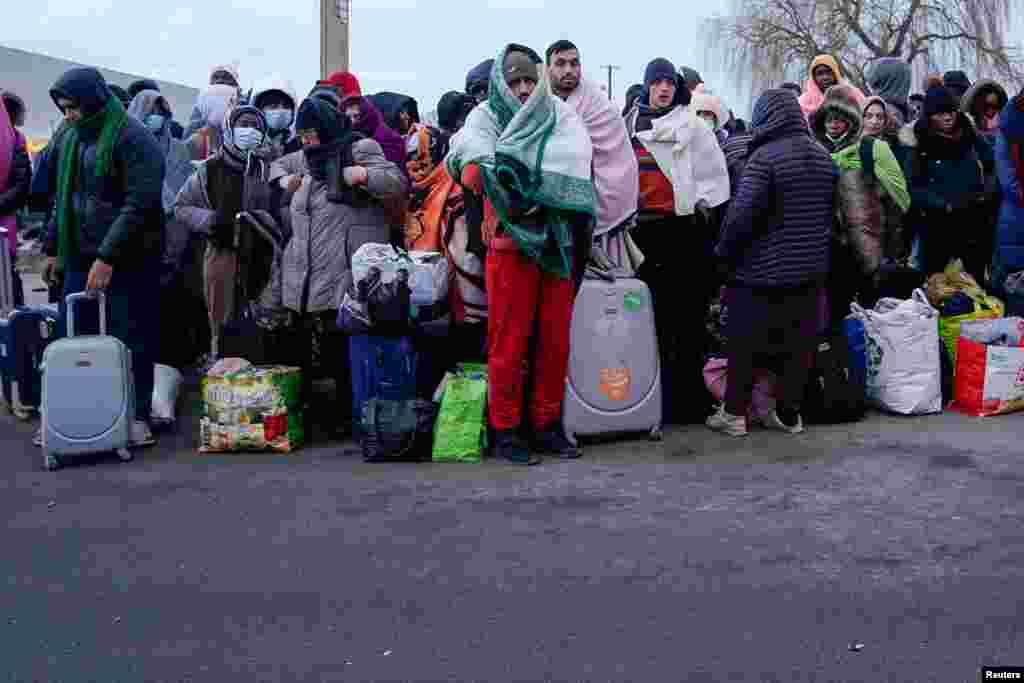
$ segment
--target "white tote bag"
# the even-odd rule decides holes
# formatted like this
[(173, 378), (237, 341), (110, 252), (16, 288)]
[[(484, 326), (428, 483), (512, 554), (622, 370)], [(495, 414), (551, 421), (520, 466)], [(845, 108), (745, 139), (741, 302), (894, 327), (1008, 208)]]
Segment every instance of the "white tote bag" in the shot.
[(938, 325), (939, 312), (930, 305), (924, 292), (918, 288), (909, 300), (882, 299), (873, 310), (866, 310), (855, 304), (851, 306), (853, 313), (864, 322), (867, 352), (867, 396), (870, 401), (883, 410), (902, 415), (924, 415), (942, 412), (941, 368)]

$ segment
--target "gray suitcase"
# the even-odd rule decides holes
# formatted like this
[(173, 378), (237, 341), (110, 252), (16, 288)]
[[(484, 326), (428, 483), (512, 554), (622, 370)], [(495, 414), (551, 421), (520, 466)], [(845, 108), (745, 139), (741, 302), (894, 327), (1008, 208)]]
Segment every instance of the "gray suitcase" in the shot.
[(652, 440), (661, 440), (662, 398), (661, 373), (651, 296), (645, 283), (620, 271), (599, 272), (589, 268), (575, 302), (571, 327), (570, 358), (567, 386), (563, 407), (563, 424), (566, 437), (575, 445), (579, 436), (598, 436), (646, 432)]
[[(67, 337), (50, 343), (43, 354), (42, 407), (42, 426), (44, 467), (48, 470), (59, 468), (62, 458), (115, 451), (123, 461), (131, 461), (132, 455), (128, 448), (135, 404), (131, 354), (123, 342), (107, 334), (107, 303), (104, 293), (80, 293), (67, 296)], [(81, 300), (97, 297), (100, 316), (100, 335), (75, 336), (74, 310)]]

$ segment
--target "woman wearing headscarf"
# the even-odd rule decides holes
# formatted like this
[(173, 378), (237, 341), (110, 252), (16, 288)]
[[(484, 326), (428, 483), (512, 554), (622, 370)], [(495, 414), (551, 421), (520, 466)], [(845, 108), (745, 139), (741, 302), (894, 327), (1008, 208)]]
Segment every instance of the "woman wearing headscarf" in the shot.
[[(51, 99), (64, 115), (66, 126), (48, 158), (49, 186), (56, 188), (56, 212), (44, 246), (48, 259), (46, 280), (55, 269), (63, 274), (63, 295), (89, 290), (105, 290), (109, 307), (109, 333), (122, 340), (131, 352), (136, 404), (131, 439), (135, 446), (154, 442), (148, 426), (154, 379), (154, 357), (159, 340), (159, 279), (164, 220), (161, 198), (165, 169), (164, 156), (156, 141), (140, 122), (128, 116), (119, 99), (112, 94), (98, 70), (78, 67), (65, 73), (50, 90)], [(96, 327), (87, 309), (77, 315), (80, 331)]]
[[(268, 179), (271, 151), (263, 144), (267, 135), (267, 124), (260, 110), (250, 105), (232, 108), (225, 120), (223, 145), (217, 153), (199, 166), (182, 189), (175, 202), (175, 217), (189, 227), (193, 236), (206, 241), (201, 274), (194, 271), (186, 277), (192, 285), (201, 281), (206, 303), (211, 335), (211, 361), (233, 351), (222, 343), (226, 325), (245, 317), (254, 302), (265, 301), (273, 296), (273, 288), (278, 284), (274, 278), (273, 265), (283, 242), (277, 222), (273, 216), (273, 205)], [(262, 319), (263, 327), (274, 328), (279, 321)], [(252, 216), (255, 222), (239, 220), (242, 213)], [(261, 362), (270, 362), (276, 359), (268, 358)]]
[(11, 258), (15, 305), (24, 305), (24, 295), (21, 278), (14, 267), (17, 251), (17, 227), (16, 212), (24, 206), (28, 199), (32, 176), (32, 170), (25, 139), (17, 130), (4, 100), (0, 98), (0, 229), (7, 230), (7, 244), (0, 243), (0, 248), (8, 248)]
[(314, 334), (319, 338), (324, 361), (336, 383), (337, 402), (321, 411), (321, 424), (333, 433), (348, 427), (351, 410), (351, 384), (347, 341), (336, 325), (336, 312), (351, 275), (351, 258), (364, 243), (388, 243), (391, 221), (385, 203), (406, 191), (400, 168), (386, 158), (379, 143), (354, 131), (348, 118), (319, 98), (310, 98), (301, 103), (295, 125), (304, 150), (283, 157), (273, 164), (269, 179), (292, 194), (291, 209), (292, 235), (283, 254), (281, 304), (297, 318), (294, 341), (290, 345), (291, 361), (303, 368), (304, 399), (308, 405), (311, 399)]

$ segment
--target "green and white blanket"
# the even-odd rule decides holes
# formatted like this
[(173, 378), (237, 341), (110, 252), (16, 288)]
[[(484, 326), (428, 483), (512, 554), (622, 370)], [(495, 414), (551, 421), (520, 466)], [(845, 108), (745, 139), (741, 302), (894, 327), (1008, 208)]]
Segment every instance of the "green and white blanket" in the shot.
[(592, 146), (588, 132), (575, 111), (550, 93), (547, 78), (541, 77), (534, 92), (525, 104), (521, 103), (505, 82), (502, 68), (509, 46), (497, 57), (491, 76), (489, 99), (471, 111), (464, 127), (452, 140), (446, 163), (451, 177), (459, 180), (466, 165), (476, 164), (480, 168), (486, 196), (495, 209), (502, 227), (516, 242), (521, 251), (547, 271), (568, 278), (572, 273), (572, 253), (571, 212), (595, 216), (597, 208), (592, 175)]

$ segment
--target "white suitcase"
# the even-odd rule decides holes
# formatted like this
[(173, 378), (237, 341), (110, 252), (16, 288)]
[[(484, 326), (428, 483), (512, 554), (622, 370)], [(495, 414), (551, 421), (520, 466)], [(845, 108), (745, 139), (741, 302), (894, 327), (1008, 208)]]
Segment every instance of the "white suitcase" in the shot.
[[(47, 470), (58, 469), (62, 458), (115, 451), (123, 461), (131, 461), (132, 455), (128, 448), (135, 407), (131, 354), (123, 342), (107, 334), (107, 303), (104, 293), (89, 294), (79, 293), (67, 296), (67, 337), (50, 343), (43, 354), (42, 403), (42, 443), (44, 466)], [(74, 312), (80, 301), (98, 297), (100, 335), (75, 336)]]
[(652, 440), (661, 440), (662, 398), (660, 364), (651, 295), (646, 284), (635, 278), (607, 273), (601, 278), (588, 269), (575, 303), (571, 328), (570, 359), (566, 393), (563, 406), (563, 424), (566, 437), (575, 445), (578, 437), (646, 432)]

